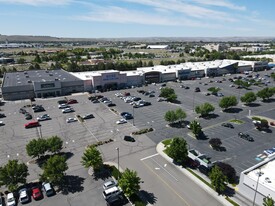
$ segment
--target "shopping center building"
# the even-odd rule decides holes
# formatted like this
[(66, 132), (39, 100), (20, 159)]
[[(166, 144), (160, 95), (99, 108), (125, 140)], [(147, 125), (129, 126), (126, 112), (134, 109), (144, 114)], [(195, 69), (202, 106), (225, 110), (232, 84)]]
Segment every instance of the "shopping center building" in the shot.
[(259, 71), (268, 68), (268, 64), (262, 62), (227, 60), (214, 60), (216, 61), (196, 62), (190, 62), (174, 65), (162, 66), (164, 65), (158, 65), (150, 67), (142, 67), (132, 71), (125, 71), (109, 70), (99, 71), (77, 72), (68, 72), (64, 70), (35, 70), (7, 73), (4, 74), (2, 88), (2, 95), (4, 100), (18, 100), (32, 98), (44, 98), (54, 96), (61, 96), (79, 92), (89, 92), (114, 90), (132, 86), (139, 86), (150, 83), (156, 83), (179, 80), (186, 80), (200, 78), (208, 76), (209, 77), (219, 76), (230, 73), (242, 73), (245, 71)]

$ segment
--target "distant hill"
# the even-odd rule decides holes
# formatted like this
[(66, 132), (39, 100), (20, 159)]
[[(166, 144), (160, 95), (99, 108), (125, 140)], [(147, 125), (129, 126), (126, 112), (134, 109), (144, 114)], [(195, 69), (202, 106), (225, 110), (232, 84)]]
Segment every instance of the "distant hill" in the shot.
[(10, 42), (66, 42), (81, 42), (90, 41), (95, 42), (118, 41), (141, 42), (181, 42), (179, 41), (186, 42), (197, 42), (201, 41), (206, 42), (255, 42), (272, 41), (275, 41), (275, 37), (140, 37), (118, 38), (69, 38), (63, 37), (65, 38), (46, 36), (38, 36), (16, 35), (1, 35), (0, 33), (0, 43), (4, 43), (7, 39)]

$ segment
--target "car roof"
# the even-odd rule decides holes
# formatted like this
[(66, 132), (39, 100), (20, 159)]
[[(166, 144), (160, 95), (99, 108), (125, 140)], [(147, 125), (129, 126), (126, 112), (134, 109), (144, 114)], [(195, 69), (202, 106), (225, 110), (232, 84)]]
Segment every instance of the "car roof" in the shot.
[(19, 191), (20, 195), (20, 197), (24, 197), (28, 195), (27, 194), (26, 188), (25, 190), (21, 190)]
[(109, 187), (108, 186), (116, 184), (116, 182), (112, 180), (105, 182), (104, 185), (105, 187)]
[(8, 198), (13, 198), (14, 196), (14, 194), (12, 193), (8, 193), (7, 198), (10, 199)]

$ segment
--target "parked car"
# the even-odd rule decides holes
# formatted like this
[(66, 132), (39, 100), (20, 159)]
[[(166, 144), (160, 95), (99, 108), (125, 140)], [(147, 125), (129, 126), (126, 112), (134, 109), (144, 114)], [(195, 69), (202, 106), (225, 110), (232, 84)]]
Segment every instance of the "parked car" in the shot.
[(185, 86), (185, 89), (190, 89), (190, 87), (189, 86)]
[(0, 126), (1, 126), (5, 125), (3, 121), (0, 121)]
[(50, 120), (51, 118), (48, 114), (44, 114), (42, 115), (37, 117), (37, 120), (40, 121)]
[(73, 108), (69, 108), (71, 107), (67, 108), (66, 108), (62, 110), (62, 113), (69, 113), (74, 112)]
[(47, 197), (52, 196), (55, 194), (54, 190), (50, 183), (44, 182), (42, 183), (42, 187)]
[(233, 129), (235, 127), (230, 123), (222, 123), (221, 126), (231, 128)]
[(239, 132), (238, 135), (239, 137), (248, 141), (252, 141), (251, 142), (255, 140), (248, 134), (245, 134), (241, 132)]
[(196, 92), (200, 92), (200, 88), (198, 87), (196, 87), (194, 91)]
[(116, 124), (122, 124), (127, 123), (127, 120), (123, 119), (119, 119), (121, 120), (116, 121)]
[(111, 180), (106, 182), (103, 184), (103, 189), (106, 190), (112, 187), (117, 186), (117, 182), (113, 181), (115, 180)]
[(20, 108), (19, 111), (19, 113), (25, 114), (27, 112), (24, 108)]
[(127, 120), (129, 119), (133, 119), (133, 118), (132, 114), (126, 114), (122, 117)]
[(79, 102), (75, 99), (69, 99), (67, 102), (67, 104), (74, 104)]
[(69, 118), (65, 121), (68, 123), (74, 122), (78, 120), (75, 118)]
[(110, 103), (106, 106), (111, 107), (116, 106), (116, 104), (112, 103)]
[(91, 103), (101, 103), (96, 99), (91, 101), (93, 102)]
[(0, 118), (2, 118), (6, 117), (6, 115), (2, 113), (0, 113)]
[(215, 96), (221, 97), (225, 96), (222, 94), (224, 93), (217, 93), (217, 95)]
[(67, 103), (64, 103), (57, 106), (59, 107), (57, 108), (62, 109), (70, 107)]
[(29, 198), (28, 192), (26, 188), (23, 188), (19, 190), (19, 200), (21, 204), (24, 204), (30, 202), (30, 196)]
[(41, 126), (40, 125), (38, 121), (31, 121), (33, 122), (26, 123), (24, 126), (26, 129), (29, 128)]
[(205, 96), (210, 96), (211, 94), (210, 93), (206, 93)]
[(120, 188), (116, 186), (114, 186), (110, 188), (103, 191), (103, 196), (105, 200), (108, 200), (110, 198), (121, 194), (122, 192)]
[(63, 99), (65, 100), (60, 100), (56, 103), (61, 104), (66, 104), (67, 102), (67, 100)]
[(135, 139), (131, 136), (126, 135), (125, 137), (124, 135), (124, 140), (127, 141), (131, 142), (135, 142)]
[(84, 119), (89, 119), (94, 118), (94, 115), (92, 114), (87, 114), (82, 117)]
[(38, 186), (34, 186), (33, 188), (32, 186), (32, 196), (34, 200), (39, 200), (43, 198), (42, 192), (41, 191), (39, 187)]
[(29, 113), (27, 112), (23, 115), (25, 115), (25, 119), (28, 120), (32, 119), (32, 115)]
[(13, 193), (8, 193), (7, 196), (7, 206), (16, 206), (16, 201)]
[(44, 107), (40, 106), (41, 107), (36, 107), (32, 110), (35, 112), (40, 112), (45, 111)]

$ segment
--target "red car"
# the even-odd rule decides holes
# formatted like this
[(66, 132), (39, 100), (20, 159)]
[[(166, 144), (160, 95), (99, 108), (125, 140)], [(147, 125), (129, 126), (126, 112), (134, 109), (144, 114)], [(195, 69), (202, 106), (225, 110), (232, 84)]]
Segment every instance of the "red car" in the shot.
[(78, 103), (77, 100), (73, 99), (71, 99), (67, 101), (67, 104), (73, 104)]
[(38, 200), (43, 198), (42, 192), (41, 191), (39, 187), (36, 186), (32, 188), (32, 195), (33, 199)]

